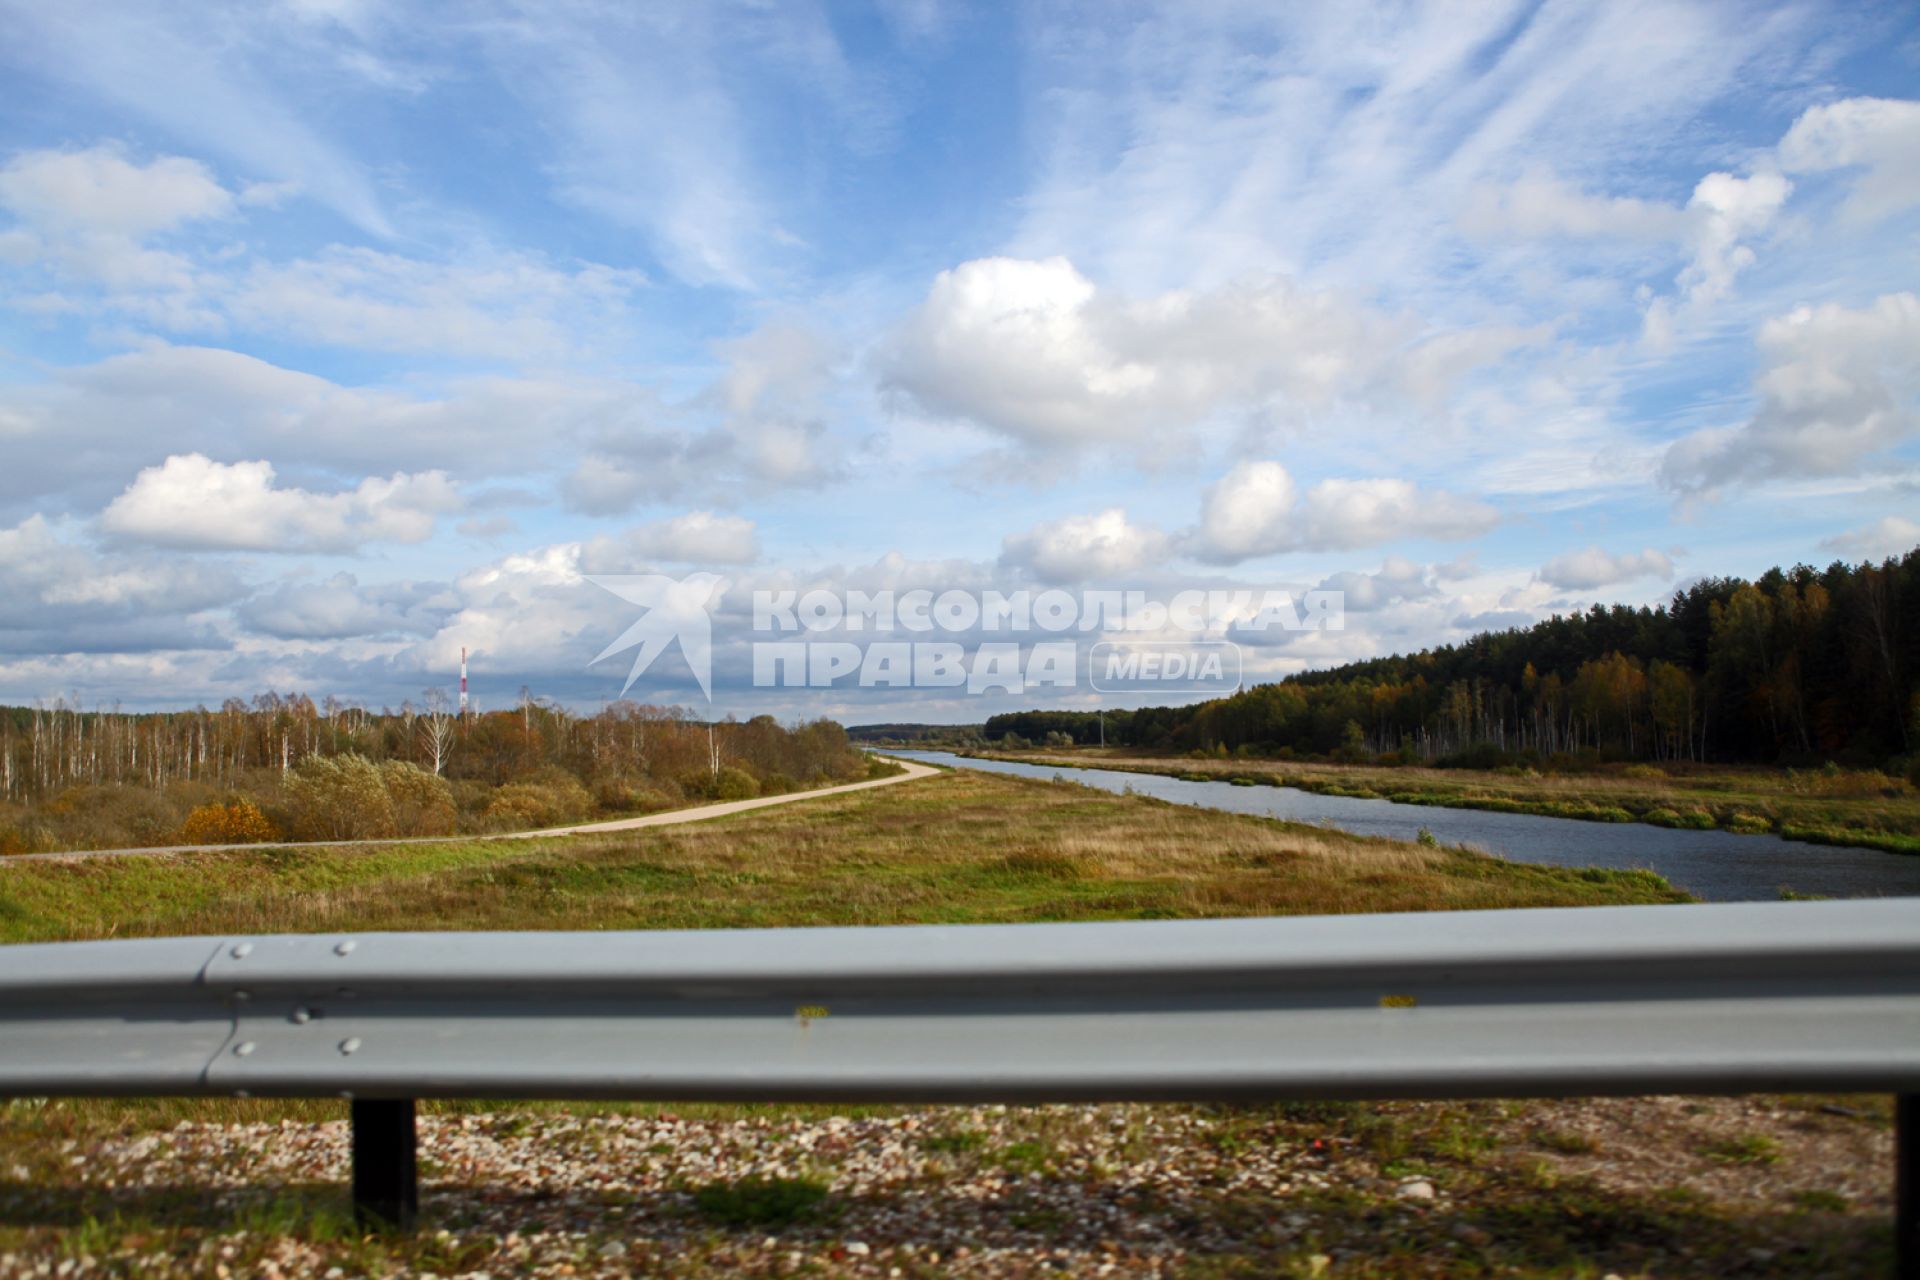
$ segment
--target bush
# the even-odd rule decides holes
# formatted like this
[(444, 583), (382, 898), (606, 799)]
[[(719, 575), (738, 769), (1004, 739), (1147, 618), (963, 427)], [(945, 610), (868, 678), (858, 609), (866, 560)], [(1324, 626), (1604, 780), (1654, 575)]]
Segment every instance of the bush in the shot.
[(279, 833), (272, 823), (254, 803), (243, 798), (232, 802), (201, 805), (190, 812), (174, 837), (178, 843), (189, 845), (232, 845), (269, 842), (279, 838)]
[(755, 798), (761, 794), (760, 784), (752, 775), (736, 767), (728, 766), (721, 769), (713, 784), (713, 795), (716, 800), (731, 801)]
[(396, 834), (407, 836), (433, 836), (453, 833), (456, 823), (456, 808), (451, 787), (446, 780), (406, 762), (389, 760), (380, 767), (381, 781), (388, 797), (393, 826)]
[(24, 832), (33, 842), (52, 849), (83, 849), (158, 845), (170, 842), (182, 819), (184, 809), (148, 787), (114, 783), (78, 785), (64, 789), (43, 807), (39, 816), (40, 833)]
[(578, 778), (559, 768), (547, 768), (524, 780), (507, 784), (498, 789), (484, 813), (491, 823), (512, 828), (540, 828), (563, 825), (583, 820), (592, 810), (593, 798)]
[(286, 811), (281, 825), (298, 838), (309, 840), (342, 840), (379, 838), (394, 835), (394, 813), (380, 767), (356, 753), (330, 757), (310, 756), (288, 774), (282, 788)]
[(1512, 754), (1492, 743), (1480, 743), (1438, 759), (1434, 763), (1439, 768), (1495, 771), (1504, 765), (1519, 763)]

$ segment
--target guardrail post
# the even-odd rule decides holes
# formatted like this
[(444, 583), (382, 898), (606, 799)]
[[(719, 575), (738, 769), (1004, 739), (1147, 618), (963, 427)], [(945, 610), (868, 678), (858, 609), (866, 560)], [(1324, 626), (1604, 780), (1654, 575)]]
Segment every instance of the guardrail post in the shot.
[(355, 1099), (350, 1104), (352, 1195), (356, 1224), (365, 1229), (392, 1229), (407, 1232), (414, 1229), (418, 1208), (416, 1105), (414, 1099)]
[(1894, 1228), (1895, 1232), (1896, 1274), (1902, 1280), (1920, 1280), (1920, 1094), (1901, 1093), (1895, 1099), (1895, 1151), (1896, 1173)]

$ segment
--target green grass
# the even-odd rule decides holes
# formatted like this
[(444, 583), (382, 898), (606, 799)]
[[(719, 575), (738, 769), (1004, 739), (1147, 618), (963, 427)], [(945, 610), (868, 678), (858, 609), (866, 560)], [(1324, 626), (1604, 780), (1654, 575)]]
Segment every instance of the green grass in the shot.
[(1595, 1153), (1600, 1149), (1597, 1141), (1588, 1134), (1565, 1130), (1543, 1130), (1533, 1135), (1533, 1141), (1542, 1148), (1563, 1154), (1578, 1155)]
[(1720, 1139), (1704, 1144), (1701, 1149), (1701, 1154), (1719, 1163), (1765, 1165), (1777, 1163), (1780, 1158), (1780, 1148), (1774, 1140), (1763, 1135), (1749, 1134)]
[(1688, 898), (1652, 873), (1516, 864), (1454, 848), (1425, 847), (1050, 783), (958, 771), (900, 786), (825, 798), (685, 826), (520, 843), (465, 842), (389, 847), (224, 850), (190, 855), (19, 862), (0, 866), (0, 942), (141, 936), (354, 930), (640, 929), (1129, 919), (1679, 902)]
[(803, 1222), (819, 1221), (831, 1215), (828, 1183), (817, 1178), (750, 1177), (701, 1185), (692, 1192), (695, 1208), (706, 1218), (725, 1227), (779, 1229)]

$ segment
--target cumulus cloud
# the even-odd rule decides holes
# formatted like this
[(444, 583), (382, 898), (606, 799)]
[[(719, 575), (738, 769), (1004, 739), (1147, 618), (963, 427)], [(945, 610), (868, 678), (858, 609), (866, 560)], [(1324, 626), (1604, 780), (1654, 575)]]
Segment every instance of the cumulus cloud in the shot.
[(1241, 463), (1205, 492), (1199, 525), (1185, 538), (1189, 551), (1203, 559), (1222, 564), (1289, 550), (1354, 549), (1404, 538), (1461, 539), (1481, 534), (1496, 524), (1498, 513), (1485, 504), (1443, 492), (1423, 490), (1409, 481), (1391, 478), (1322, 480), (1297, 499), (1293, 479), (1282, 465), (1271, 460)]
[(1672, 561), (1666, 554), (1654, 549), (1618, 554), (1609, 553), (1595, 545), (1553, 557), (1538, 572), (1539, 579), (1553, 586), (1567, 590), (1589, 590), (1646, 577), (1672, 578), (1674, 569)]
[(1822, 540), (1819, 544), (1821, 549), (1854, 559), (1879, 560), (1902, 555), (1920, 545), (1920, 523), (1900, 516), (1888, 516), (1872, 523)]
[(1783, 138), (1778, 149), (1780, 163), (1787, 171), (1801, 173), (1857, 167), (1861, 172), (1843, 209), (1843, 216), (1857, 222), (1879, 220), (1920, 203), (1920, 102), (1860, 97), (1815, 107), (1803, 113)]
[(999, 562), (1005, 566), (1026, 568), (1043, 581), (1062, 584), (1122, 575), (1159, 562), (1169, 551), (1170, 539), (1158, 529), (1129, 522), (1125, 510), (1115, 507), (1096, 514), (1075, 516), (1036, 525), (1026, 532), (1005, 538)]
[(276, 486), (274, 466), (265, 460), (224, 464), (199, 454), (174, 455), (159, 466), (147, 468), (98, 517), (101, 530), (117, 538), (164, 547), (296, 552), (350, 551), (375, 541), (420, 542), (432, 535), (439, 515), (459, 509), (460, 498), (445, 474), (438, 471), (367, 478), (354, 489), (330, 494)]
[[(1413, 323), (1377, 312), (1334, 292), (1311, 290), (1275, 276), (1212, 290), (1177, 290), (1137, 299), (1103, 292), (1062, 256), (1041, 260), (981, 258), (940, 273), (922, 304), (893, 333), (879, 354), (883, 386), (930, 415), (972, 422), (1035, 446), (1065, 446), (1138, 441), (1152, 433), (1188, 429), (1219, 411), (1282, 404), (1309, 409), (1346, 399), (1410, 392), (1400, 373), (1421, 350)], [(1493, 359), (1519, 339), (1503, 331), (1503, 340), (1475, 358)], [(1429, 359), (1419, 366), (1428, 375), (1449, 362)]]
[(583, 547), (580, 571), (592, 574), (632, 573), (660, 561), (699, 565), (749, 565), (759, 556), (757, 530), (753, 520), (697, 510), (666, 520), (640, 525), (614, 537), (598, 536)]
[(354, 574), (342, 572), (319, 582), (289, 582), (247, 599), (235, 612), (239, 620), (253, 631), (276, 638), (306, 641), (332, 640), (388, 634), (428, 635), (437, 630), (456, 603), (443, 584), (405, 582), (361, 585)]
[(1398, 604), (1432, 599), (1440, 593), (1436, 581), (1444, 567), (1425, 567), (1402, 557), (1388, 556), (1378, 572), (1339, 571), (1325, 578), (1319, 585), (1319, 590), (1340, 592), (1343, 597), (1345, 610), (1350, 613), (1372, 613)]
[(1883, 296), (1868, 306), (1853, 309), (1834, 304), (1798, 308), (1763, 325), (1758, 343), (1769, 364), (1756, 383), (1761, 405), (1749, 422), (1738, 428), (1707, 428), (1675, 442), (1666, 452), (1660, 475), (1670, 489), (1702, 493), (1735, 481), (1781, 476), (1854, 474), (1866, 459), (1920, 432), (1920, 360), (1920, 296), (1901, 293)]
[(1792, 184), (1778, 173), (1763, 171), (1744, 178), (1727, 173), (1711, 173), (1699, 182), (1687, 206), (1692, 223), (1693, 260), (1676, 279), (1690, 303), (1705, 305), (1730, 295), (1735, 277), (1756, 261), (1755, 251), (1744, 241), (1770, 226), (1792, 190)]

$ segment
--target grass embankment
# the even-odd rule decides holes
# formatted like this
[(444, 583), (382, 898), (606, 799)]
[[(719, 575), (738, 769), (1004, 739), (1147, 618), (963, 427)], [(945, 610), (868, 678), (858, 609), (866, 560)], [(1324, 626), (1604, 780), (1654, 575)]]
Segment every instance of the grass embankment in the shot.
[(907, 785), (841, 795), (689, 826), (511, 844), (468, 842), (354, 849), (235, 849), (189, 855), (22, 862), (0, 866), (0, 942), (283, 931), (705, 928), (1119, 919), (1678, 902), (1688, 898), (1652, 872), (1519, 865), (1460, 849), (1423, 847), (1060, 785), (960, 771)]
[[(1735, 1102), (1526, 1103), (951, 1109), (428, 1103), (422, 1132), (428, 1230), (406, 1240), (361, 1235), (345, 1218), (342, 1102), (29, 1100), (0, 1105), (0, 1275), (72, 1260), (72, 1274), (327, 1275), (457, 1274), (1298, 1276), (1843, 1274), (1870, 1270), (1887, 1252), (1884, 1106)], [(237, 850), (191, 856), (18, 863), (0, 870), (0, 937), (11, 940), (284, 930), (727, 927), (1172, 917), (1683, 901), (1653, 874), (1538, 867), (1037, 781), (955, 771), (933, 779), (679, 828), (511, 845), (470, 843), (349, 850)]]
[(1640, 822), (1685, 829), (1721, 829), (1740, 834), (1773, 834), (1813, 843), (1868, 847), (1891, 853), (1920, 854), (1920, 793), (1904, 780), (1869, 771), (1744, 768), (1677, 764), (1602, 766), (1580, 772), (1494, 771), (1273, 761), (1268, 759), (1165, 756), (1125, 749), (1087, 747), (969, 753), (986, 758), (1062, 767), (1094, 767), (1204, 780), (1293, 787), (1314, 793), (1454, 808), (1469, 808), (1603, 822)]

